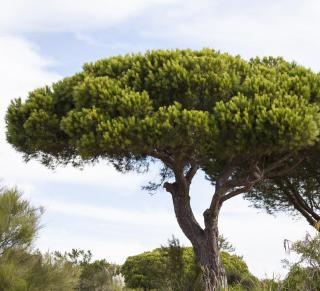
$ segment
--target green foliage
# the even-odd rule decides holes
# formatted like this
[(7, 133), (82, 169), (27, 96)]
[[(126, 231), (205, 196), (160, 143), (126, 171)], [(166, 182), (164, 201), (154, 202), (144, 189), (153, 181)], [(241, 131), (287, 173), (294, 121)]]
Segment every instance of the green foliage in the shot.
[[(317, 225), (320, 216), (317, 211), (319, 187), (317, 180), (317, 165), (304, 160), (300, 171), (298, 167), (287, 179), (303, 197), (305, 206), (295, 205), (282, 188), (289, 189), (287, 185), (279, 187), (274, 177), (283, 176), (279, 170), (264, 176), (264, 169), (289, 155), (290, 159), (275, 169), (297, 165), (302, 155), (312, 161), (318, 160), (320, 117), (320, 75), (294, 63), (287, 62), (281, 58), (258, 58), (247, 61), (240, 58), (208, 49), (198, 51), (185, 50), (150, 51), (146, 53), (112, 57), (84, 65), (83, 70), (79, 73), (48, 86), (31, 91), (25, 103), (20, 99), (14, 100), (8, 108), (6, 117), (7, 129), (7, 140), (19, 151), (23, 153), (26, 160), (36, 158), (46, 165), (54, 167), (57, 163), (78, 165), (103, 159), (110, 161), (119, 171), (136, 170), (148, 170), (149, 161), (160, 158), (165, 164), (162, 173), (172, 174), (171, 169), (161, 156), (169, 156), (175, 163), (182, 162), (186, 170), (193, 162), (202, 169), (213, 184), (231, 158), (238, 163), (231, 173), (240, 184), (233, 188), (244, 186), (240, 183), (257, 177), (252, 170), (256, 164), (260, 171), (260, 183), (252, 186), (247, 197), (257, 206), (266, 208), (270, 212), (280, 209), (300, 211), (312, 225)], [(169, 176), (161, 175), (161, 182), (149, 185), (148, 189), (155, 189)], [(306, 173), (312, 173), (311, 178), (305, 177)]]
[(282, 290), (281, 287), (281, 282), (278, 281), (280, 280), (270, 279), (264, 279), (257, 283), (257, 284), (254, 290), (257, 291), (278, 291)]
[(290, 269), (288, 274), (286, 278), (283, 283), (283, 290), (306, 290), (315, 291), (320, 289), (320, 236), (318, 233), (315, 237), (311, 238), (308, 234), (305, 239), (300, 241), (295, 242), (290, 246), (290, 250), (294, 252), (299, 255), (299, 260), (294, 263), (290, 263), (286, 260), (284, 261)]
[[(197, 264), (192, 248), (188, 247), (181, 247), (178, 240), (174, 238), (168, 241), (168, 246), (157, 249), (134, 256), (128, 257), (121, 270), (125, 278), (126, 286), (133, 288), (142, 288), (145, 290), (175, 290), (173, 291), (195, 290), (195, 291), (204, 289), (202, 280), (201, 271)], [(255, 290), (258, 280), (252, 275), (251, 275), (245, 262), (239, 256), (228, 254), (227, 252), (221, 251), (221, 258), (226, 270), (228, 282), (231, 288), (243, 288), (233, 290)]]
[(28, 201), (22, 199), (21, 194), (17, 189), (10, 189), (2, 188), (0, 191), (0, 255), (4, 254), (7, 250), (15, 248), (25, 249), (31, 245), (32, 241), (38, 230), (39, 226), (39, 219), (43, 209), (32, 207)]
[[(200, 51), (186, 50), (151, 51), (146, 53), (113, 57), (85, 65), (80, 73), (62, 80), (52, 85), (32, 91), (24, 102), (20, 99), (13, 100), (6, 114), (7, 139), (17, 150), (23, 153), (26, 160), (36, 158), (47, 166), (71, 163), (75, 166), (104, 159), (115, 165), (118, 170), (148, 170), (149, 162), (159, 158), (164, 164), (164, 170), (175, 171), (176, 179), (193, 165), (202, 169), (214, 185), (226, 168), (232, 166), (224, 185), (231, 197), (239, 190), (245, 193), (248, 189), (255, 193), (274, 193), (265, 189), (276, 184), (274, 177), (281, 177), (296, 168), (302, 157), (318, 156), (318, 146), (320, 130), (320, 75), (296, 64), (287, 62), (281, 58), (258, 58), (246, 61), (239, 57), (220, 53), (207, 48)], [(134, 266), (137, 261), (145, 264), (153, 260), (157, 262), (156, 267), (147, 271), (156, 278), (164, 259), (161, 255), (150, 252), (137, 257), (128, 258), (128, 264)], [(145, 270), (139, 266), (130, 278), (132, 285), (140, 285), (144, 288), (156, 288), (158, 279), (150, 282), (150, 276), (145, 275)], [(271, 203), (282, 206), (286, 205), (274, 201), (278, 196), (270, 195)], [(303, 161), (304, 169), (309, 169), (311, 165)], [(230, 197), (226, 192), (219, 202)], [(301, 183), (293, 185), (300, 191)], [(291, 200), (287, 205), (297, 207)], [(298, 171), (290, 174), (299, 176)], [(162, 178), (169, 177), (165, 173)], [(298, 202), (299, 207), (304, 203)]]
[(2, 188), (0, 194), (0, 291), (27, 291), (62, 290), (66, 291), (77, 290), (90, 291), (107, 290), (114, 291), (120, 289), (113, 280), (113, 277), (119, 273), (119, 267), (102, 260), (91, 262), (92, 256), (90, 251), (86, 252), (74, 249), (69, 253), (63, 253), (57, 252), (42, 254), (38, 251), (33, 251), (31, 247), (39, 228), (39, 222), (43, 209), (32, 207), (28, 201), (22, 199), (21, 194), (17, 189), (10, 189)]
[(146, 252), (139, 255), (128, 257), (125, 262), (121, 269), (121, 273), (125, 276), (125, 282), (127, 287), (134, 288), (142, 288), (145, 290), (157, 289), (160, 290), (164, 283), (165, 265), (164, 259), (161, 255), (160, 250), (156, 250), (152, 252)]
[(184, 260), (184, 249), (180, 245), (179, 240), (172, 236), (172, 239), (168, 240), (168, 246), (163, 246), (161, 249), (161, 256), (163, 256), (165, 260), (165, 266), (170, 284), (172, 289), (177, 291), (182, 289), (184, 284), (185, 278), (185, 270), (186, 264)]
[(309, 147), (318, 141), (320, 120), (318, 107), (320, 77), (311, 71), (293, 63), (289, 63), (280, 58), (267, 58), (248, 61), (208, 49), (199, 51), (185, 50), (163, 51), (152, 51), (142, 54), (113, 57), (85, 65), (82, 72), (58, 82), (49, 87), (40, 88), (30, 93), (26, 103), (17, 98), (10, 106), (7, 113), (7, 139), (18, 150), (24, 153), (27, 159), (35, 157), (39, 158), (47, 165), (57, 162), (66, 163), (70, 162), (93, 161), (99, 158), (106, 158), (112, 161), (116, 159), (131, 158), (141, 159), (161, 149), (166, 149), (174, 153), (191, 153), (200, 161), (208, 156), (226, 157), (237, 154), (269, 154)]
[(78, 280), (79, 272), (78, 268), (74, 265), (67, 261), (65, 257), (57, 256), (56, 254), (52, 254), (48, 253), (43, 255), (39, 252), (37, 253), (30, 254), (30, 260), (27, 264), (25, 268), (28, 268), (28, 273), (25, 275), (28, 288), (28, 290), (43, 290), (47, 289), (56, 290), (73, 290)]
[(220, 250), (230, 253), (234, 252), (235, 250), (234, 246), (222, 235), (219, 235), (218, 240), (218, 246)]
[(112, 290), (113, 281), (112, 280), (116, 274), (117, 268), (108, 263), (104, 260), (98, 260), (91, 263), (88, 263), (81, 266), (81, 270), (80, 281), (77, 286), (79, 286), (77, 290)]
[(281, 211), (289, 212), (295, 216), (299, 214), (304, 217), (305, 217), (309, 224), (318, 230), (320, 230), (320, 180), (320, 165), (318, 157), (318, 145), (317, 148), (309, 152), (308, 155), (304, 155), (304, 159), (295, 170), (295, 171), (281, 178), (274, 178), (259, 184), (247, 194), (244, 196), (251, 201), (255, 207), (265, 209), (267, 212), (272, 214)]
[(308, 268), (303, 268), (296, 266), (295, 266), (291, 268), (289, 273), (283, 283), (283, 290), (289, 291), (294, 290), (298, 291), (299, 290), (307, 290), (314, 291), (319, 290), (320, 286), (320, 277), (319, 272), (313, 272), (315, 271)]
[(21, 250), (10, 250), (0, 257), (0, 290), (12, 291), (43, 290), (73, 290), (78, 280), (79, 270), (76, 266), (67, 261), (66, 258), (58, 256), (48, 253), (43, 255), (39, 252), (32, 252), (32, 253)]
[(122, 286), (117, 286), (113, 280), (114, 276), (118, 275), (120, 267), (114, 264), (110, 264), (105, 260), (96, 260), (92, 262), (92, 255), (90, 251), (86, 252), (82, 250), (73, 249), (72, 251), (63, 255), (59, 253), (57, 253), (60, 257), (64, 257), (69, 262), (73, 265), (78, 267), (80, 275), (75, 290), (84, 291), (100, 291), (98, 290), (113, 291), (117, 290)]
[(203, 285), (201, 275), (201, 270), (196, 262), (196, 259), (193, 253), (192, 248), (181, 247), (178, 238), (177, 240), (173, 235), (172, 239), (168, 240), (168, 246), (161, 247), (161, 255), (165, 260), (165, 276), (167, 283), (167, 289), (180, 291), (187, 290), (196, 290), (203, 289)]
[(73, 290), (74, 286), (77, 281), (78, 272), (77, 267), (67, 262), (65, 258), (48, 253), (43, 255), (39, 252), (31, 251), (31, 246), (39, 228), (39, 223), (42, 212), (41, 208), (32, 207), (28, 201), (22, 199), (21, 194), (17, 189), (10, 189), (2, 188), (0, 195), (0, 290), (8, 291), (47, 290)]
[(250, 273), (246, 264), (241, 257), (234, 255), (232, 255), (226, 252), (221, 252), (221, 257), (227, 276), (228, 284), (235, 287), (236, 286), (239, 288), (243, 288), (246, 290), (254, 290), (254, 289), (258, 282), (258, 279), (256, 278)]

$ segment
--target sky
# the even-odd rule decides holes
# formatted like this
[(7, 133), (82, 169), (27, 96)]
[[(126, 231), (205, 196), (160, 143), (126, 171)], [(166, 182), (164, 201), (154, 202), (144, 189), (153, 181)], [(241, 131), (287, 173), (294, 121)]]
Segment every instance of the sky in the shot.
[[(87, 166), (83, 171), (69, 166), (51, 171), (35, 161), (24, 163), (21, 154), (16, 152), (6, 143), (4, 116), (10, 100), (17, 97), (26, 98), (29, 91), (80, 71), (84, 63), (110, 56), (156, 49), (190, 48), (194, 49), (211, 48), (248, 58), (267, 55), (282, 56), (291, 61), (295, 61), (318, 72), (320, 68), (320, 17), (320, 2), (315, 0), (300, 1), (296, 0), (243, 1), (229, 0), (76, 0), (0, 0), (0, 148), (1, 184), (18, 187), (34, 206), (44, 206), (46, 210), (42, 218), (42, 226), (34, 246), (43, 251), (54, 250), (67, 251), (73, 248), (90, 249), (96, 258), (106, 258), (109, 262), (123, 263), (126, 257), (164, 245), (173, 234), (185, 245), (191, 245), (178, 227), (169, 194), (162, 190), (151, 196), (140, 187), (157, 178), (157, 167), (152, 168), (149, 174), (121, 174), (103, 161), (94, 166)], [(253, 274), (261, 278), (285, 276), (286, 270), (282, 268), (281, 259), (294, 257), (286, 255), (283, 245), (285, 239), (292, 241), (302, 238), (307, 233), (312, 231), (305, 221), (282, 214), (272, 216), (251, 207), (247, 201), (238, 197), (225, 202), (220, 219), (220, 232), (235, 246), (237, 254), (243, 256)], [(191, 187), (191, 202), (199, 222), (214, 190), (205, 179), (203, 173), (198, 173)]]

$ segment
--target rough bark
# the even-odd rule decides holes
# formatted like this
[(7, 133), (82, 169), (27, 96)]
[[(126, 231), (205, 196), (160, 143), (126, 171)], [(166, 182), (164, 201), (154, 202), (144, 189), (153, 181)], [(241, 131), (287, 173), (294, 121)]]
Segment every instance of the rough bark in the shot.
[(230, 168), (227, 167), (217, 181), (214, 194), (209, 208), (204, 213), (204, 224), (205, 222), (204, 236), (201, 242), (201, 247), (197, 250), (195, 247), (195, 252), (202, 270), (206, 291), (215, 291), (226, 290), (228, 289), (226, 273), (220, 257), (218, 243), (219, 232), (218, 229), (218, 219), (223, 200), (227, 192), (226, 184), (230, 174)]
[(221, 261), (218, 244), (218, 213), (214, 213), (214, 217), (206, 217), (205, 213), (205, 221), (207, 220), (206, 224), (209, 223), (213, 225), (209, 228), (205, 228), (204, 232), (204, 236), (201, 241), (200, 248), (194, 248), (197, 258), (203, 274), (203, 278), (205, 285), (205, 291), (224, 290), (228, 289), (227, 283), (227, 279), (224, 267)]

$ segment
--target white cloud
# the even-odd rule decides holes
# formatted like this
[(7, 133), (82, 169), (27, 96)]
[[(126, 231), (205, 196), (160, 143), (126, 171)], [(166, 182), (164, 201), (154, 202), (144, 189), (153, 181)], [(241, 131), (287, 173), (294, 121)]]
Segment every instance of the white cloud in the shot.
[(320, 62), (317, 57), (320, 49), (320, 20), (318, 16), (320, 11), (320, 2), (315, 0), (303, 1), (294, 0), (274, 1), (240, 1), (230, 0), (226, 1), (216, 0), (202, 0), (198, 1), (186, 0), (184, 1), (177, 1), (161, 7), (148, 17), (144, 17), (142, 22), (146, 24), (139, 28), (139, 32), (146, 40), (155, 39), (161, 42), (170, 44), (177, 47), (190, 47), (195, 48), (208, 47), (241, 55), (246, 58), (269, 55), (282, 56), (289, 60), (293, 60), (316, 70), (320, 70)]
[[(38, 244), (42, 252), (50, 251), (54, 251), (58, 250), (62, 252), (69, 252), (73, 249), (91, 250), (95, 259), (106, 259), (108, 262), (121, 264), (125, 261), (127, 257), (141, 253), (150, 250), (155, 246), (151, 246), (141, 241), (136, 240), (133, 239), (129, 241), (115, 241), (111, 236), (99, 237), (91, 237), (86, 235), (86, 233), (78, 234), (72, 234), (72, 237), (67, 231), (64, 233), (57, 233), (56, 230), (53, 232), (43, 232), (38, 240)], [(104, 232), (108, 232), (105, 228)]]
[(71, 204), (63, 203), (56, 201), (49, 201), (46, 199), (41, 203), (47, 210), (51, 212), (55, 212), (59, 214), (68, 215), (72, 216), (73, 218), (80, 217), (86, 219), (91, 219), (98, 220), (102, 222), (127, 223), (129, 228), (130, 225), (151, 226), (167, 226), (175, 222), (173, 213), (166, 212), (162, 210), (156, 210), (154, 206), (152, 209), (146, 209), (143, 211), (138, 211), (131, 209), (119, 209), (108, 207), (103, 207), (73, 203)]
[(48, 1), (34, 0), (27, 1), (21, 0), (4, 0), (1, 5), (0, 16), (0, 32), (19, 33), (23, 32), (48, 31), (74, 32), (77, 38), (92, 46), (105, 47), (128, 47), (127, 43), (118, 39), (116, 43), (106, 43), (102, 40), (96, 40), (90, 34), (91, 30), (102, 31), (126, 23), (131, 30), (131, 35), (141, 36), (152, 44), (152, 38), (164, 43), (170, 43), (174, 46), (211, 47), (247, 57), (269, 55), (281, 55), (290, 60), (295, 60), (316, 70), (320, 70), (320, 61), (318, 61), (318, 52), (320, 48), (320, 19), (318, 15), (320, 11), (320, 2), (316, 0), (300, 1), (296, 0), (270, 1), (201, 0), (197, 1), (187, 0), (93, 0), (89, 1), (55, 0)]
[(132, 50), (132, 45), (129, 45), (131, 44), (124, 41), (125, 42), (106, 42), (98, 40), (88, 34), (82, 33), (83, 32), (78, 32), (74, 35), (77, 40), (81, 41), (86, 44), (90, 46), (107, 49), (115, 49), (124, 50), (124, 49), (128, 51), (131, 47)]
[(45, 1), (39, 0), (31, 0), (27, 1), (21, 0), (5, 0), (1, 2), (0, 21), (1, 30), (6, 32), (27, 31), (73, 31), (104, 28), (116, 25), (142, 12), (146, 9), (158, 5), (174, 2), (174, 0), (123, 0), (119, 1), (115, 0), (80, 0), (76, 1), (72, 0), (49, 0)]
[(52, 60), (39, 55), (37, 47), (24, 39), (8, 36), (2, 36), (0, 39), (0, 62), (1, 66), (0, 73), (1, 84), (0, 89), (1, 102), (0, 111), (0, 154), (1, 164), (5, 166), (0, 174), (1, 178), (7, 178), (7, 175), (12, 171), (13, 176), (19, 177), (19, 174), (25, 174), (20, 170), (24, 169), (24, 172), (31, 174), (24, 166), (21, 161), (11, 147), (6, 143), (5, 136), (5, 128), (4, 117), (6, 109), (11, 99), (19, 96), (24, 97), (28, 94), (26, 93), (38, 86), (42, 86), (59, 78), (58, 74), (52, 73), (48, 70), (49, 66), (53, 64)]
[(54, 65), (54, 61), (48, 57), (40, 56), (38, 47), (23, 38), (8, 36), (0, 36), (0, 58), (1, 68), (0, 72), (1, 84), (0, 90), (1, 98), (1, 114), (13, 97), (25, 96), (27, 92), (38, 86), (41, 86), (56, 80), (61, 76), (57, 74), (49, 71), (50, 66)]

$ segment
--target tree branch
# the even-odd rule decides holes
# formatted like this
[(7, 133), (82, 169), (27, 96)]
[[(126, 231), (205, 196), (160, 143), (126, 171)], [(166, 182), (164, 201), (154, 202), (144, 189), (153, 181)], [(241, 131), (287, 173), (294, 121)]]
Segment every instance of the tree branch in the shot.
[(288, 178), (284, 180), (286, 181), (285, 182), (290, 191), (292, 195), (301, 206), (303, 208), (316, 220), (318, 221), (320, 220), (320, 216), (316, 213), (313, 210), (305, 201), (298, 192), (295, 187), (294, 188), (291, 182), (290, 182)]
[(230, 160), (227, 165), (218, 178), (216, 182), (214, 195), (213, 196), (211, 201), (210, 206), (204, 213), (205, 216), (211, 215), (219, 211), (221, 204), (221, 197), (224, 195), (228, 188), (227, 186), (228, 180), (234, 168), (234, 161)]
[(170, 194), (175, 195), (175, 193), (177, 190), (176, 183), (173, 183), (165, 182), (163, 186), (167, 192), (172, 193)]
[(191, 165), (191, 166), (187, 173), (185, 177), (188, 182), (191, 183), (192, 180), (199, 168), (199, 167), (196, 163), (192, 162)]
[(253, 183), (252, 185), (248, 185), (243, 187), (239, 189), (234, 190), (230, 192), (229, 193), (224, 195), (221, 199), (221, 204), (227, 200), (243, 193), (245, 193), (249, 191), (250, 191), (253, 186)]
[(297, 200), (297, 199), (293, 193), (279, 180), (275, 181), (275, 182), (278, 186), (283, 192), (287, 197), (287, 198), (289, 201), (297, 211), (299, 211), (302, 216), (304, 216), (311, 226), (315, 227), (315, 226), (318, 221), (318, 219), (315, 219)]
[(297, 167), (304, 159), (304, 157), (301, 157), (294, 165), (286, 167), (278, 171), (276, 171), (270, 174), (265, 175), (266, 178), (270, 178), (274, 177), (281, 176), (285, 175), (289, 173)]
[(150, 156), (160, 160), (168, 167), (172, 169), (174, 165), (174, 160), (171, 156), (171, 155), (166, 152), (156, 149), (154, 149), (150, 154)]
[(289, 153), (287, 154), (281, 158), (277, 160), (278, 161), (272, 163), (267, 167), (264, 169), (264, 173), (267, 174), (267, 173), (272, 171), (277, 168), (282, 166), (282, 163), (286, 161), (290, 158), (292, 157), (292, 153)]
[(184, 233), (192, 243), (193, 245), (197, 245), (199, 239), (203, 234), (203, 230), (197, 221), (192, 210), (190, 202), (189, 189), (189, 184), (186, 188), (184, 183), (180, 185), (177, 181), (173, 183), (168, 182), (164, 183), (164, 187), (167, 191), (171, 193), (172, 198), (175, 212), (178, 223)]

